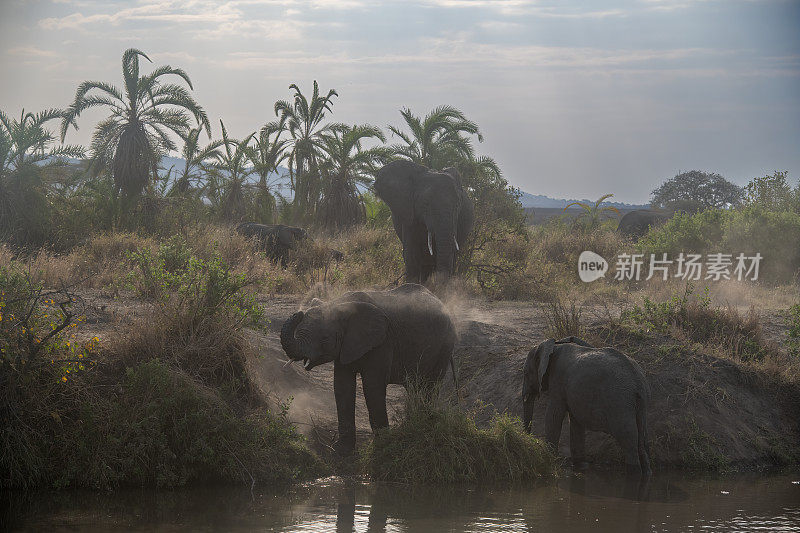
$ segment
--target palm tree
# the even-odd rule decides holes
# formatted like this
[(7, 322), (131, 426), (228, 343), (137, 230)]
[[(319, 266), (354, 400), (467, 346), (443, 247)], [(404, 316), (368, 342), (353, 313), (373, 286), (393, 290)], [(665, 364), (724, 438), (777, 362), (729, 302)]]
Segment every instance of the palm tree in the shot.
[(370, 125), (341, 126), (333, 131), (323, 134), (323, 145), (328, 157), (320, 164), (322, 178), (322, 195), (319, 206), (319, 222), (324, 226), (331, 229), (338, 229), (364, 222), (365, 218), (364, 210), (357, 187), (358, 184), (369, 185), (378, 164), (387, 162), (392, 153), (390, 148), (383, 146), (363, 149), (364, 140), (375, 139), (385, 143), (385, 136), (378, 128)]
[(199, 147), (199, 137), (203, 129), (199, 126), (190, 130), (184, 139), (184, 145), (181, 154), (185, 162), (184, 168), (178, 171), (175, 181), (168, 194), (172, 196), (177, 195), (186, 195), (193, 188), (199, 191), (200, 183), (203, 178), (202, 173), (203, 167), (210, 161), (218, 160), (220, 155), (219, 148), (223, 145), (223, 141), (219, 140), (212, 141), (204, 147)]
[(331, 123), (323, 124), (326, 113), (332, 111), (333, 97), (339, 94), (333, 89), (329, 90), (326, 96), (320, 96), (317, 80), (313, 84), (313, 91), (310, 102), (295, 83), (289, 86), (294, 92), (293, 103), (283, 100), (276, 102), (274, 107), (276, 115), (290, 135), (288, 163), (291, 185), (294, 191), (294, 205), (301, 213), (301, 217), (308, 218), (313, 215), (318, 203), (321, 191), (319, 180), (319, 160), (324, 157), (323, 134), (331, 132), (341, 125)]
[(443, 105), (434, 109), (423, 118), (416, 116), (408, 108), (401, 110), (401, 114), (410, 132), (406, 133), (393, 126), (389, 126), (390, 131), (400, 138), (402, 142), (393, 146), (395, 153), (400, 156), (433, 169), (440, 170), (449, 166), (455, 166), (460, 160), (472, 158), (474, 153), (470, 136), (475, 135), (480, 143), (484, 140), (476, 123), (466, 118), (463, 113), (454, 107)]
[(13, 172), (26, 166), (44, 163), (59, 164), (61, 157), (84, 157), (84, 147), (73, 145), (63, 145), (52, 147), (56, 137), (45, 126), (46, 122), (63, 117), (63, 111), (56, 109), (51, 109), (36, 113), (26, 113), (23, 108), (19, 120), (13, 120), (0, 110), (0, 183)]
[(64, 114), (61, 126), (61, 136), (62, 142), (70, 126), (77, 128), (77, 118), (87, 109), (100, 106), (109, 108), (111, 116), (99, 123), (94, 131), (91, 148), (96, 162), (95, 169), (111, 169), (118, 195), (121, 192), (127, 197), (135, 197), (141, 194), (151, 177), (156, 177), (158, 163), (164, 154), (177, 148), (169, 133), (185, 136), (190, 127), (190, 115), (210, 134), (210, 124), (204, 111), (183, 86), (172, 83), (162, 82), (161, 77), (168, 75), (178, 76), (193, 90), (191, 80), (182, 69), (165, 66), (157, 67), (149, 74), (139, 76), (139, 56), (151, 61), (141, 50), (130, 48), (122, 55), (123, 91), (108, 83), (97, 81), (85, 81), (78, 87), (74, 101)]
[(41, 245), (47, 240), (50, 208), (47, 196), (53, 190), (52, 176), (46, 177), (45, 168), (64, 164), (63, 157), (84, 157), (84, 149), (79, 146), (62, 145), (54, 147), (55, 137), (45, 124), (62, 116), (62, 110), (51, 109), (36, 113), (22, 111), (19, 120), (14, 120), (0, 110), (0, 237), (5, 237), (19, 245)]
[(255, 141), (254, 145), (248, 147), (248, 156), (253, 168), (253, 172), (260, 177), (257, 185), (256, 204), (256, 217), (259, 221), (269, 223), (273, 222), (276, 201), (272, 190), (274, 183), (270, 183), (270, 177), (277, 173), (279, 165), (290, 156), (286, 151), (288, 140), (279, 138), (283, 130), (279, 122), (270, 122), (263, 127)]
[(581, 207), (582, 211), (575, 219), (576, 224), (590, 230), (595, 228), (600, 225), (604, 216), (609, 217), (608, 213), (612, 212), (619, 216), (620, 214), (619, 210), (613, 206), (607, 206), (601, 207), (601, 204), (609, 198), (613, 197), (613, 194), (605, 194), (593, 203), (581, 202), (573, 202), (564, 207), (563, 212), (573, 206)]
[(241, 141), (228, 137), (227, 131), (221, 119), (220, 121), (222, 132), (222, 145), (224, 149), (220, 154), (218, 160), (210, 165), (211, 174), (209, 176), (209, 195), (215, 202), (220, 210), (222, 218), (233, 221), (242, 219), (245, 213), (245, 192), (246, 180), (253, 172), (253, 167), (248, 165), (249, 161), (248, 155), (249, 151), (248, 144), (255, 135), (255, 131)]

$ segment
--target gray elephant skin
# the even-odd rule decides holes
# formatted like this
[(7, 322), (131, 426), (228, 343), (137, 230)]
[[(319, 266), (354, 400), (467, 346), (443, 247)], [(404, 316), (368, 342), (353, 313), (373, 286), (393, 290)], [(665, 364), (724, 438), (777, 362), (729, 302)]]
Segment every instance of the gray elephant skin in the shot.
[(274, 263), (280, 262), (285, 269), (289, 251), (293, 249), (297, 243), (307, 239), (308, 235), (304, 229), (280, 224), (261, 224), (249, 222), (245, 222), (236, 226), (236, 231), (243, 236), (257, 240), (261, 248)]
[(334, 393), (337, 408), (339, 439), (335, 448), (340, 455), (350, 455), (355, 447), (355, 417), (356, 375), (360, 374), (372, 430), (388, 426), (386, 391), (388, 383), (406, 385), (411, 377), (424, 387), (430, 386), (441, 380), (453, 364), (452, 355), (457, 338), (454, 326), (442, 303), (423, 286), (406, 284), (389, 291), (349, 292), (327, 303), (315, 300), (310, 308), (293, 314), (282, 326), (281, 343), (290, 360), (303, 361), (306, 371), (332, 361), (334, 365)]
[(445, 278), (449, 277), (454, 271), (458, 252), (464, 247), (474, 223), (474, 208), (462, 186), (460, 176), (455, 168), (450, 168), (437, 172), (410, 161), (398, 160), (387, 164), (378, 171), (374, 186), (375, 193), (390, 207), (394, 228), (403, 246), (406, 281), (423, 283), (435, 272)]
[(633, 239), (638, 239), (648, 233), (650, 227), (656, 227), (666, 222), (671, 217), (668, 213), (652, 210), (634, 210), (627, 213), (621, 218), (618, 226), (618, 230), (623, 236)]
[(546, 441), (557, 450), (563, 419), (567, 413), (570, 418), (570, 449), (573, 465), (578, 469), (586, 467), (585, 442), (585, 430), (602, 431), (614, 437), (623, 450), (628, 471), (650, 475), (647, 423), (647, 407), (651, 393), (644, 374), (636, 362), (613, 348), (596, 348), (576, 336), (559, 340), (547, 339), (529, 352), (523, 370), (523, 420), (525, 431), (530, 432), (534, 402), (541, 392), (548, 392), (549, 401), (545, 416)]

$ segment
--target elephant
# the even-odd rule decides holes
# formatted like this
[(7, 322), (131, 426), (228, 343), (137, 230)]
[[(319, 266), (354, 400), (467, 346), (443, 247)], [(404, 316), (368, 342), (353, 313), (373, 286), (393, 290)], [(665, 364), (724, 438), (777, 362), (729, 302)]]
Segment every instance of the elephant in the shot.
[(634, 210), (627, 213), (621, 218), (618, 226), (618, 230), (623, 236), (633, 239), (638, 239), (648, 233), (650, 227), (656, 227), (666, 222), (671, 217), (667, 213), (646, 209)]
[[(268, 225), (249, 222), (238, 224), (236, 231), (245, 237), (257, 239), (261, 248), (267, 253), (274, 264), (280, 261), (282, 267), (286, 268), (290, 250), (296, 249), (297, 243), (308, 240), (308, 234), (305, 229), (280, 224)], [(344, 256), (339, 250), (330, 250), (330, 258), (339, 262)]]
[(295, 313), (283, 324), (280, 337), (283, 349), (292, 361), (302, 361), (307, 372), (318, 365), (333, 362), (335, 400), (337, 409), (339, 438), (335, 450), (342, 456), (351, 455), (355, 448), (355, 413), (356, 375), (360, 374), (372, 431), (388, 426), (386, 391), (388, 383), (406, 385), (410, 378), (427, 390), (443, 379), (449, 363), (455, 377), (453, 362), (453, 349), (457, 339), (455, 328), (441, 301), (425, 288), (414, 284), (405, 284), (390, 291), (361, 291), (349, 292), (329, 302), (313, 300), (310, 308)]
[(457, 255), (464, 246), (474, 223), (474, 208), (461, 183), (461, 177), (455, 168), (447, 168), (442, 171), (433, 171), (419, 164), (404, 160), (397, 160), (387, 164), (377, 172), (374, 187), (376, 194), (390, 207), (394, 228), (403, 246), (406, 282), (423, 283), (435, 272), (447, 279), (454, 271)]
[(643, 372), (637, 363), (614, 348), (596, 348), (578, 337), (568, 337), (561, 340), (547, 339), (529, 352), (523, 368), (523, 422), (525, 431), (530, 432), (534, 402), (541, 392), (549, 391), (549, 401), (545, 417), (546, 441), (557, 450), (564, 415), (570, 413), (570, 448), (573, 466), (577, 469), (585, 468), (585, 429), (608, 433), (615, 438), (623, 450), (627, 469), (647, 476), (651, 475), (647, 429), (647, 410), (650, 394), (649, 386)]

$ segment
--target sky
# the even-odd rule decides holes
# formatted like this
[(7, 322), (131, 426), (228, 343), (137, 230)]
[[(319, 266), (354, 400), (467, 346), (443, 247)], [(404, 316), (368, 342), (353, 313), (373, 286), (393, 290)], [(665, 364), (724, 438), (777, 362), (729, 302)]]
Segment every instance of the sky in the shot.
[[(422, 116), (442, 103), (455, 106), (480, 125), (485, 141), (476, 145), (477, 153), (495, 158), (510, 183), (530, 193), (562, 198), (595, 198), (613, 192), (615, 200), (643, 204), (656, 186), (678, 173), (694, 169), (717, 172), (742, 186), (754, 177), (786, 169), (794, 182), (800, 175), (800, 0), (631, 0), (627, 1), (425, 0), (378, 1), (335, 0), (143, 0), (126, 2), (77, 0), (0, 0), (0, 108), (9, 114), (69, 105), (81, 80), (99, 80), (121, 85), (121, 55), (130, 46), (146, 52), (156, 66), (167, 64), (185, 69), (192, 79), (195, 99), (207, 110), (218, 138), (220, 117), (231, 136), (243, 137), (274, 118), (274, 101), (289, 98), (291, 82), (310, 93), (313, 81), (339, 92), (331, 119), (352, 124), (400, 125), (402, 107)], [(102, 111), (82, 114), (77, 131), (70, 130), (66, 142), (87, 144)]]

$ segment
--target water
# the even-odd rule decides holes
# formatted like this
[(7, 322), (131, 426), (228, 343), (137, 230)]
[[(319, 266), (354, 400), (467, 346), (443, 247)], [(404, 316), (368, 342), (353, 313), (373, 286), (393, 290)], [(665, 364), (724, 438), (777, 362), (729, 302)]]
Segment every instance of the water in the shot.
[(164, 492), (122, 491), (111, 493), (75, 492), (5, 495), (0, 515), (14, 531), (354, 531), (571, 531), (800, 531), (800, 473), (772, 475), (754, 474), (712, 478), (670, 474), (657, 475), (647, 484), (606, 473), (590, 473), (580, 476), (566, 475), (551, 484), (510, 488), (473, 487), (423, 488), (362, 484), (330, 479), (287, 490), (254, 491), (218, 487)]

